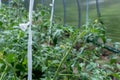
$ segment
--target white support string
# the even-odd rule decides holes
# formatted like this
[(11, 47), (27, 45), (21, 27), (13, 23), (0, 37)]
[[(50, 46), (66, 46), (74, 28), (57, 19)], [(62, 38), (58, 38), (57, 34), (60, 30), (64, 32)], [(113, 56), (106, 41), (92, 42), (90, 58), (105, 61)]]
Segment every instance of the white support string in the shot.
[(90, 24), (89, 23), (89, 0), (86, 0), (86, 25)]
[(52, 0), (52, 4), (49, 5), (52, 7), (51, 11), (50, 24), (50, 30), (51, 30), (53, 22), (54, 9), (54, 4), (55, 0)]
[(29, 9), (29, 28), (28, 33), (29, 31), (28, 44), (28, 55), (27, 53), (28, 57), (27, 55), (28, 59), (28, 80), (32, 80), (32, 32), (31, 28), (32, 24), (32, 14), (33, 10), (34, 0), (30, 0)]
[[(55, 0), (52, 0), (52, 3), (49, 5), (52, 7), (51, 11), (50, 24), (50, 29), (49, 30), (51, 36), (52, 30), (51, 32), (53, 22), (54, 10), (54, 4)], [(49, 44), (50, 42), (50, 35), (49, 37)]]
[(29, 11), (29, 22), (25, 23), (23, 23), (19, 25), (22, 30), (25, 31), (29, 25), (28, 32), (28, 36), (29, 34), (28, 39), (28, 52), (27, 50), (28, 54), (27, 52), (28, 66), (28, 80), (32, 80), (32, 29), (31, 31), (32, 23), (32, 14), (33, 10), (34, 0), (30, 0)]
[(2, 4), (1, 0), (0, 1), (0, 9), (2, 5)]
[(32, 23), (32, 15), (34, 3), (34, 0), (30, 0), (29, 9), (29, 22), (25, 23), (23, 23), (19, 25), (22, 30), (25, 31), (29, 25), (28, 32), (29, 36), (28, 37), (28, 51), (27, 55), (28, 61), (28, 80), (32, 80), (32, 29), (31, 31)]

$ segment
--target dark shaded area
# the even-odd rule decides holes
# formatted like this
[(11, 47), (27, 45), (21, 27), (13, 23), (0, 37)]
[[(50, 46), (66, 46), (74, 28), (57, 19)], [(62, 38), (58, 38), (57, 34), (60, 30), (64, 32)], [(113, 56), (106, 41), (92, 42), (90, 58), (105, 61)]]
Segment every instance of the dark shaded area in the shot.
[(42, 78), (43, 74), (45, 73), (40, 71), (42, 70), (33, 70), (33, 75), (34, 73), (33, 78), (33, 79), (37, 80), (41, 78)]
[[(102, 47), (112, 52), (116, 53), (120, 53), (120, 50), (119, 50), (115, 48), (110, 46), (105, 45)], [(102, 46), (103, 44), (96, 41), (97, 40), (91, 39), (89, 39), (88, 37), (87, 42), (90, 42), (97, 46)]]

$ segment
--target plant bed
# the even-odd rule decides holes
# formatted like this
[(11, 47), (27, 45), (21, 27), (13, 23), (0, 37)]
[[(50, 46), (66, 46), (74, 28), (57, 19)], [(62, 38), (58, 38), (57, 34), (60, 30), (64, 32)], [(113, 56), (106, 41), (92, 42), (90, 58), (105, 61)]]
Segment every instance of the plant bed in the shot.
[[(84, 25), (79, 29), (73, 26), (72, 26), (63, 27), (63, 25), (56, 22), (56, 20), (53, 24), (52, 29), (52, 33), (49, 33), (49, 18), (50, 16), (49, 9), (42, 8), (42, 10), (36, 9), (36, 10), (33, 14), (33, 25), (32, 29), (33, 33), (33, 43), (32, 47), (33, 51), (33, 80), (119, 80), (120, 78), (120, 65), (119, 54), (116, 54), (105, 49), (104, 50), (104, 46), (107, 42), (107, 38), (105, 33), (105, 29), (104, 25), (103, 25), (97, 21), (90, 22), (90, 24), (88, 25)], [(24, 8), (19, 10), (23, 16), (21, 17), (17, 14), (18, 8), (16, 7), (12, 9), (12, 6), (10, 9), (10, 13), (8, 16), (9, 11), (7, 7), (3, 7), (5, 8), (0, 9), (0, 17), (1, 15), (0, 24), (0, 29), (1, 27), (0, 34), (0, 79), (3, 80), (3, 79), (8, 80), (27, 80), (27, 46), (28, 33), (26, 30), (25, 32), (21, 31), (19, 27), (19, 23), (26, 22), (27, 22), (27, 12)], [(103, 44), (99, 46), (98, 46), (94, 44), (97, 41)], [(88, 38), (93, 39), (93, 43), (87, 41)]]

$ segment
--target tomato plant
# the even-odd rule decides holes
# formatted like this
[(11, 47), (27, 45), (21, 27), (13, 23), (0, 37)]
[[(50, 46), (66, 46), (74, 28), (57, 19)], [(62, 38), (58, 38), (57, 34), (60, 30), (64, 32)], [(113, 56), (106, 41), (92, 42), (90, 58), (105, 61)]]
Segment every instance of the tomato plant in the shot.
[[(119, 55), (117, 54), (112, 53), (109, 51), (103, 48), (106, 43), (107, 45), (107, 38), (105, 32), (105, 28), (101, 23), (94, 21), (87, 25), (84, 25), (79, 29), (73, 26), (69, 26), (65, 27), (64, 28), (62, 24), (57, 23), (58, 19), (53, 23), (52, 32), (53, 33), (49, 33), (49, 23), (50, 11), (46, 7), (40, 8), (42, 10), (39, 10), (39, 6), (33, 13), (33, 25), (32, 29), (33, 33), (33, 73), (33, 80), (116, 80), (114, 79), (119, 80), (120, 78), (120, 72)], [(18, 6), (12, 7), (7, 8), (6, 6), (0, 9), (0, 45), (0, 80), (26, 80), (27, 78), (27, 46), (28, 32), (26, 31), (24, 32), (20, 30), (19, 25), (19, 24), (23, 22), (27, 22), (27, 12), (24, 8), (20, 9), (19, 8), (20, 16), (18, 13)], [(104, 45), (99, 46), (95, 45), (96, 42), (100, 42)], [(51, 38), (50, 43), (48, 40), (50, 35)], [(90, 42), (92, 39), (92, 43)], [(103, 56), (106, 55), (108, 56)]]

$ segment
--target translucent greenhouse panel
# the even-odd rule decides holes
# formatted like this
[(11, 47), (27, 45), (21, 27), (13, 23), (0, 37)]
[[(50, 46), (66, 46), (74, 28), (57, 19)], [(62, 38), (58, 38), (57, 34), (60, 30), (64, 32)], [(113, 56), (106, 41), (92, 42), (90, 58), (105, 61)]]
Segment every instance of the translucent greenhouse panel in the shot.
[[(59, 20), (59, 22), (63, 24), (63, 19), (64, 13), (63, 4), (62, 0), (57, 0), (59, 1), (55, 1), (55, 14)], [(61, 18), (62, 18), (62, 19), (61, 20)]]
[(103, 21), (105, 26), (106, 26), (107, 30), (106, 28), (107, 32), (107, 34), (109, 38), (111, 38), (115, 41), (120, 41), (120, 34), (119, 36), (120, 32), (120, 24), (119, 26), (120, 20), (120, 9), (119, 11), (120, 4), (120, 0), (113, 0), (115, 1), (111, 0), (105, 0), (105, 2), (101, 4), (100, 8), (101, 6), (102, 17), (101, 17)]
[[(59, 0), (55, 2), (55, 14), (56, 16), (60, 16), (63, 20), (62, 23), (74, 25), (77, 25), (78, 23), (77, 24), (78, 20), (78, 12), (77, 5), (76, 1), (72, 0)], [(64, 13), (65, 11), (65, 15)], [(65, 3), (65, 4), (64, 5), (64, 3)]]
[[(74, 25), (74, 26), (78, 25), (78, 21), (79, 22), (78, 20), (80, 15), (81, 16), (83, 16), (79, 18), (82, 18), (80, 20), (82, 20), (82, 24), (85, 24), (86, 18), (86, 0), (78, 0), (79, 2), (80, 7), (81, 11), (80, 13), (81, 13), (79, 16), (78, 12), (78, 5), (77, 0), (58, 0), (57, 2), (56, 0), (55, 9), (55, 15), (57, 16), (61, 16), (63, 20), (64, 19), (63, 15), (64, 17), (63, 1), (65, 1), (66, 5), (65, 3), (66, 7), (66, 24)], [(89, 19), (96, 19), (97, 17), (96, 4), (96, 0), (90, 0), (89, 3), (89, 11), (88, 16), (89, 14)]]
[[(46, 5), (46, 1), (44, 0), (35, 0), (34, 3), (34, 10), (36, 8), (38, 4), (41, 4)], [(25, 9), (26, 7), (28, 10), (29, 6), (29, 0), (24, 0)], [(49, 1), (50, 1), (51, 0), (49, 0)]]
[(66, 12), (67, 12), (66, 16), (66, 20), (68, 24), (75, 25), (77, 25), (78, 19), (78, 12), (76, 0), (73, 0), (69, 1), (71, 0), (66, 0), (67, 6)]
[[(101, 19), (106, 27), (106, 31), (107, 31), (108, 38), (112, 38), (115, 41), (120, 41), (119, 35), (120, 33), (120, 24), (119, 26), (120, 18), (120, 13), (119, 9), (120, 5), (120, 0), (98, 0), (101, 14)], [(66, 2), (66, 24), (68, 24), (76, 26), (78, 23), (78, 9), (77, 5), (76, 0), (65, 0)], [(89, 11), (88, 13), (90, 22), (91, 21), (93, 21), (98, 18), (97, 13), (96, 4), (96, 0), (89, 0)], [(63, 17), (64, 13), (63, 4), (63, 0), (56, 0), (55, 7), (55, 14), (56, 16), (60, 16), (63, 19), (64, 19)], [(81, 17), (82, 23), (83, 24), (85, 24), (86, 20), (86, 0), (80, 0), (81, 10), (82, 11), (81, 13), (82, 19)], [(62, 21), (63, 24), (63, 20)]]

